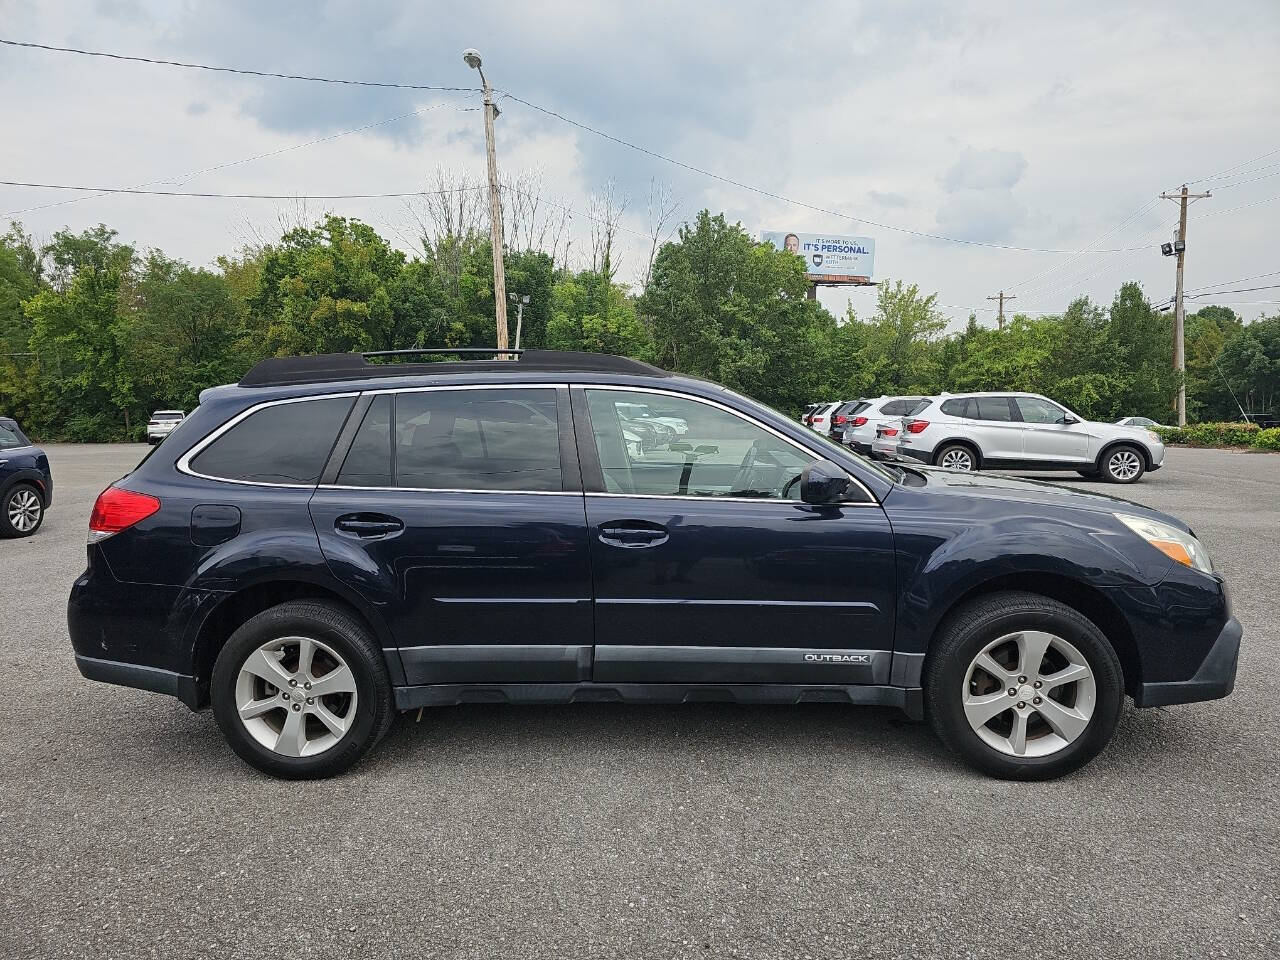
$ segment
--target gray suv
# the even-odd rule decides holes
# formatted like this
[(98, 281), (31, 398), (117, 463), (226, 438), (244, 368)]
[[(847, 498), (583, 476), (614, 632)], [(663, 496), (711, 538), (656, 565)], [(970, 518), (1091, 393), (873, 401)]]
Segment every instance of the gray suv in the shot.
[(1029, 470), (1074, 470), (1086, 477), (1100, 477), (1115, 483), (1131, 483), (1163, 465), (1164, 447), (1158, 435), (1148, 429), (1088, 421), (1044, 396), (1027, 393), (942, 394), (903, 422), (899, 434), (898, 454), (953, 470), (1004, 469)]

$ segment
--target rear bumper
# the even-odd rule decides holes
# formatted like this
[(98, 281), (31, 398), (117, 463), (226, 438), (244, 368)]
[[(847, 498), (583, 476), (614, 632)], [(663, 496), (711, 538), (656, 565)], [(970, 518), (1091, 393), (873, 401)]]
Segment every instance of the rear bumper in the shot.
[(75, 654), (76, 666), (83, 676), (91, 680), (171, 695), (177, 698), (193, 710), (200, 709), (201, 697), (194, 677), (157, 668), (119, 661), (106, 660)]
[(1147, 683), (1141, 684), (1134, 698), (1136, 706), (1149, 707), (1213, 700), (1228, 696), (1234, 689), (1242, 631), (1240, 623), (1233, 617), (1227, 621), (1194, 675), (1189, 680)]

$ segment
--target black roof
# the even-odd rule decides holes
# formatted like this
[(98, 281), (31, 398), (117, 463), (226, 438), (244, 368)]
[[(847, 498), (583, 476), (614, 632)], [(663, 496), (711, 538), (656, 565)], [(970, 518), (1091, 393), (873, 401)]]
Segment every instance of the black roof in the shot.
[[(343, 353), (271, 358), (261, 361), (248, 371), (238, 383), (243, 387), (259, 387), (316, 383), (341, 380), (486, 372), (596, 372), (637, 374), (651, 376), (671, 376), (669, 372), (632, 358), (602, 353), (536, 350), (516, 351), (498, 351), (492, 348), (432, 349), (384, 351), (364, 353)], [(416, 355), (473, 356), (485, 358), (459, 361), (399, 362), (380, 362), (385, 358)], [(513, 360), (492, 360), (497, 353), (512, 355)]]

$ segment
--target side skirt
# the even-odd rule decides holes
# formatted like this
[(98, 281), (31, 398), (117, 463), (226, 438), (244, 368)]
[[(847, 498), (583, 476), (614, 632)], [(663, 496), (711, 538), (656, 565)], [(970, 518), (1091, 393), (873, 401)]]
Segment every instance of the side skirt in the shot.
[(440, 684), (400, 687), (394, 689), (396, 707), (401, 710), (475, 703), (552, 704), (609, 702), (663, 704), (717, 702), (747, 704), (793, 704), (818, 702), (897, 707), (916, 720), (923, 719), (922, 689), (880, 685), (834, 685), (619, 683), (564, 683)]

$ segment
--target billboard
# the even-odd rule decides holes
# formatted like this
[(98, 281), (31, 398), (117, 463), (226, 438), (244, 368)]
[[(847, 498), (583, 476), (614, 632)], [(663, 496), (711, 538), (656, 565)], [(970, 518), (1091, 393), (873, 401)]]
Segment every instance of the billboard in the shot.
[(762, 233), (761, 241), (771, 243), (779, 250), (788, 249), (804, 258), (808, 276), (815, 281), (850, 282), (870, 279), (873, 275), (875, 241), (871, 238), (795, 232), (791, 231), (767, 231)]

